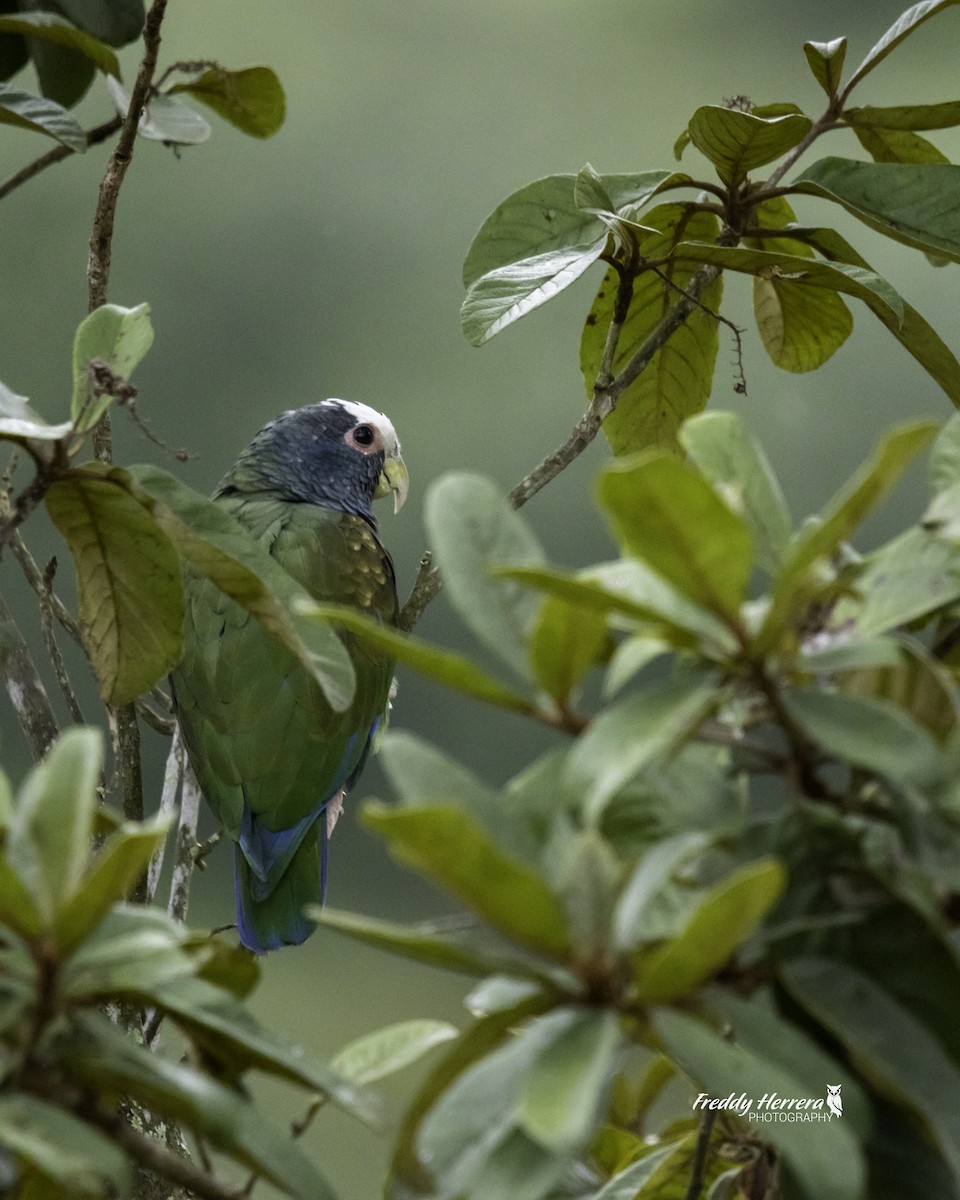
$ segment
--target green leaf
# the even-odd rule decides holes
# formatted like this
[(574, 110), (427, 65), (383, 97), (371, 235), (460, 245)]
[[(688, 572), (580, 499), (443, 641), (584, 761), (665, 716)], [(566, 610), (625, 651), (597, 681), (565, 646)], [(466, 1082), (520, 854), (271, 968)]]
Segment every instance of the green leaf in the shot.
[(530, 657), (534, 675), (538, 683), (562, 708), (567, 704), (588, 671), (598, 661), (607, 639), (607, 625), (603, 615), (594, 608), (574, 604), (558, 596), (548, 596), (544, 601), (530, 640)]
[(58, 0), (58, 7), (72, 22), (101, 40), (113, 46), (123, 46), (139, 37), (144, 23), (144, 0)]
[(936, 437), (932, 447), (928, 467), (928, 472), (931, 491), (935, 494), (955, 484), (960, 483), (960, 414), (956, 414), (945, 422)]
[(77, 153), (84, 153), (87, 148), (86, 135), (81, 127), (60, 104), (48, 99), (36, 97), (5, 83), (0, 83), (0, 124), (6, 124), (43, 134), (61, 143)]
[(678, 1143), (674, 1142), (655, 1149), (634, 1162), (608, 1180), (606, 1184), (597, 1191), (590, 1194), (585, 1200), (636, 1200), (644, 1194), (645, 1186), (657, 1172), (677, 1151)]
[(92, 61), (61, 45), (31, 38), (28, 42), (41, 91), (44, 96), (67, 108), (73, 107), (86, 93), (96, 74), (96, 69)]
[(876, 44), (872, 48), (853, 74), (847, 86), (845, 95), (849, 93), (853, 86), (884, 59), (917, 27), (931, 17), (936, 15), (957, 2), (957, 0), (921, 0), (902, 13)]
[(753, 538), (745, 521), (728, 507), (700, 473), (664, 453), (652, 457), (615, 464), (600, 474), (598, 494), (615, 534), (626, 552), (645, 561), (681, 593), (726, 622), (737, 621), (753, 566)]
[(698, 675), (654, 681), (637, 690), (597, 716), (570, 752), (566, 773), (567, 794), (582, 796), (585, 820), (590, 824), (595, 824), (612, 798), (648, 765), (674, 752), (696, 729), (718, 699), (716, 680)]
[(576, 177), (574, 185), (574, 201), (579, 208), (588, 211), (597, 211), (612, 212), (615, 207), (614, 202), (606, 188), (601, 177), (588, 162), (580, 171)]
[(150, 349), (154, 339), (149, 305), (145, 303), (130, 309), (111, 304), (102, 305), (87, 316), (77, 329), (73, 349), (73, 392), (70, 411), (79, 432), (94, 428), (114, 396), (109, 392), (98, 396), (91, 390), (90, 365), (93, 359), (100, 360), (124, 381), (128, 381), (134, 369)]
[(922, 528), (911, 528), (891, 542), (870, 554), (858, 566), (854, 582), (855, 595), (842, 595), (831, 613), (830, 626), (839, 632), (866, 635), (892, 630), (933, 612), (960, 598), (960, 560), (954, 547)]
[(838, 92), (847, 46), (847, 38), (841, 37), (825, 43), (810, 41), (804, 43), (803, 49), (812, 73), (827, 95), (832, 99)]
[(75, 728), (67, 731), (56, 741), (45, 759), (31, 771), (20, 790), (14, 820), (9, 833), (8, 849), (11, 860), (16, 863), (39, 908), (49, 920), (76, 894), (88, 860), (102, 756), (102, 739), (98, 729)]
[(309, 917), (321, 925), (383, 951), (443, 969), (483, 978), (494, 972), (502, 972), (545, 980), (542, 972), (534, 965), (492, 953), (480, 947), (462, 944), (430, 924), (408, 926), (380, 919), (315, 905), (307, 909)]
[(626, 883), (617, 903), (613, 918), (614, 944), (619, 951), (631, 951), (649, 939), (650, 935), (644, 926), (644, 917), (651, 903), (655, 900), (677, 871), (689, 860), (700, 856), (709, 844), (708, 836), (699, 830), (664, 838), (656, 842), (645, 852)]
[(0, 438), (15, 440), (33, 439), (47, 441), (61, 439), (72, 431), (74, 425), (70, 421), (57, 425), (50, 425), (41, 417), (31, 409), (26, 398), (15, 394), (0, 382)]
[(845, 109), (843, 113), (844, 120), (856, 129), (873, 129), (903, 131), (930, 130), (948, 128), (960, 125), (960, 100), (936, 104), (892, 106), (888, 107), (868, 106)]
[(110, 476), (133, 491), (193, 570), (207, 578), (249, 612), (315, 676), (333, 710), (343, 712), (352, 702), (355, 678), (350, 657), (339, 638), (329, 626), (298, 615), (296, 604), (314, 605), (312, 598), (279, 566), (228, 512), (157, 467), (136, 465), (125, 471), (112, 470)]
[(762, 449), (739, 416), (729, 412), (713, 412), (691, 418), (683, 425), (680, 442), (700, 470), (721, 493), (733, 509), (741, 515), (752, 533), (759, 563), (772, 573), (777, 569), (789, 541), (791, 530), (790, 514), (780, 486)]
[[(719, 311), (722, 293), (722, 279), (717, 279), (702, 293), (700, 306), (653, 356), (646, 367), (619, 397), (616, 407), (603, 422), (603, 430), (614, 452), (619, 455), (651, 447), (676, 450), (676, 432), (685, 418), (703, 410), (710, 395), (719, 340), (717, 322), (711, 313)], [(667, 312), (675, 305), (677, 292), (657, 274), (649, 270), (638, 277), (611, 368), (617, 376), (653, 334)], [(645, 214), (644, 221), (661, 231), (643, 241), (639, 250), (645, 257), (660, 259), (669, 255), (678, 241), (688, 237), (708, 242), (719, 234), (719, 223), (712, 214), (691, 212), (684, 205), (664, 204)], [(592, 398), (599, 373), (617, 292), (617, 274), (612, 267), (604, 277), (584, 326), (580, 349), (580, 364), (587, 396)], [(697, 268), (672, 259), (660, 269), (672, 284), (685, 289)]]
[[(690, 257), (701, 263), (709, 263), (752, 275), (762, 280), (794, 283), (798, 286), (848, 294), (861, 300), (883, 318), (902, 320), (904, 309), (902, 298), (885, 279), (864, 268), (843, 262), (817, 262), (801, 256), (739, 247), (728, 247), (684, 241), (675, 248), (678, 257)], [(817, 304), (823, 300), (818, 294)]]
[(921, 250), (934, 252), (960, 262), (960, 166), (949, 164), (868, 163), (829, 156), (814, 163), (789, 183), (792, 190), (822, 197), (838, 203), (869, 227), (894, 240)]
[(16, 869), (5, 854), (0, 854), (0, 923), (14, 930), (26, 939), (33, 941), (45, 930), (46, 922), (27, 882), (28, 878), (39, 887), (39, 865), (32, 861), (24, 871), (25, 863), (20, 864), (21, 870)]
[(876, 162), (881, 163), (949, 163), (948, 158), (928, 140), (912, 131), (854, 127), (854, 131), (858, 140)]
[(336, 625), (348, 630), (364, 641), (388, 652), (396, 661), (411, 667), (427, 677), (447, 687), (498, 707), (523, 713), (531, 713), (537, 708), (532, 700), (504, 685), (463, 656), (437, 647), (385, 627), (350, 608), (331, 605), (319, 605), (308, 601), (297, 605), (297, 611), (319, 623)]
[(824, 291), (814, 294), (802, 284), (772, 274), (769, 278), (755, 277), (753, 283), (753, 301), (755, 317), (764, 347), (774, 364), (782, 369), (797, 373), (815, 370), (828, 360), (845, 341), (853, 329), (853, 318), (843, 300), (835, 293)]
[(575, 605), (625, 617), (650, 627), (677, 645), (690, 648), (705, 640), (724, 647), (731, 640), (728, 630), (709, 613), (693, 604), (668, 584), (662, 577), (637, 560), (620, 560), (607, 564), (600, 564), (575, 575), (550, 568), (504, 568), (497, 573), (566, 600)]
[(688, 125), (691, 142), (716, 166), (719, 177), (727, 184), (736, 185), (756, 168), (774, 161), (798, 144), (812, 128), (812, 121), (804, 115), (792, 114), (769, 118), (763, 118), (739, 110), (713, 105), (697, 108)]
[(506, 936), (552, 958), (566, 959), (570, 949), (570, 937), (563, 911), (557, 898), (532, 868), (502, 852), (470, 815), (449, 805), (396, 810), (370, 801), (363, 809), (362, 823), (385, 837), (394, 856), (440, 884)]
[(528, 524), (512, 509), (495, 483), (485, 477), (465, 472), (446, 473), (429, 488), (425, 501), (425, 523), (449, 599), (463, 622), (523, 680), (531, 679), (526, 642), (539, 605), (537, 597), (510, 580), (493, 575), (491, 568), (503, 565), (541, 566), (544, 560), (543, 551)]
[(95, 1093), (130, 1095), (153, 1110), (185, 1124), (214, 1147), (259, 1174), (289, 1194), (305, 1200), (335, 1200), (329, 1186), (287, 1131), (278, 1132), (245, 1096), (216, 1082), (211, 1076), (189, 1066), (171, 1063), (133, 1044), (98, 1014), (87, 1014), (77, 1019), (87, 1033), (88, 1047), (67, 1052), (64, 1065), (78, 1083), (91, 1087)]
[(857, 671), (863, 668), (899, 666), (904, 657), (904, 649), (894, 638), (881, 636), (859, 638), (844, 629), (832, 637), (819, 633), (813, 641), (804, 645), (795, 665), (800, 672), (811, 673)]
[[(157, 140), (169, 145), (190, 145), (201, 144), (210, 138), (212, 130), (208, 122), (191, 108), (169, 95), (159, 94), (151, 97), (140, 117), (138, 125), (138, 134), (149, 140)], [(116, 81), (108, 76), (107, 84), (116, 109), (121, 116), (125, 116), (131, 103), (131, 95)]]
[(8, 1092), (0, 1097), (0, 1144), (20, 1161), (39, 1173), (47, 1183), (66, 1189), (71, 1196), (98, 1198), (106, 1194), (128, 1195), (133, 1183), (133, 1171), (124, 1154), (107, 1136), (64, 1110), (36, 1097)]
[(27, 12), (0, 15), (0, 34), (18, 34), (65, 47), (89, 60), (102, 72), (120, 78), (119, 63), (116, 54), (106, 45), (53, 12)]
[(639, 971), (638, 996), (643, 1003), (660, 1003), (675, 1000), (697, 989), (727, 961), (733, 953), (756, 929), (778, 900), (785, 885), (785, 873), (777, 860), (765, 859), (742, 867), (711, 888), (679, 934), (646, 957)]
[[(960, 405), (960, 365), (953, 353), (920, 313), (910, 305), (903, 301), (901, 321), (892, 316), (884, 306), (870, 306), (872, 310), (908, 351), (943, 389), (955, 405)], [(835, 230), (822, 228), (807, 232), (810, 244), (827, 257), (872, 271), (869, 265)]]
[(525, 1074), (520, 1090), (517, 1121), (527, 1134), (546, 1149), (556, 1153), (575, 1153), (581, 1150), (595, 1130), (609, 1085), (616, 1054), (622, 1042), (617, 1015), (610, 1010), (574, 1010), (571, 1022), (535, 1059)]
[[(513, 263), (592, 242), (605, 235), (605, 228), (595, 215), (582, 209), (576, 198), (576, 176), (569, 174), (549, 176), (530, 183), (504, 200), (483, 224), (471, 244), (463, 267), (463, 282), (468, 288), (484, 275)], [(600, 176), (601, 185), (615, 207), (636, 210), (665, 183), (678, 177), (668, 171), (649, 171), (634, 175)]]
[(260, 138), (268, 138), (277, 132), (285, 119), (285, 94), (278, 78), (273, 70), (264, 66), (257, 66), (235, 71), (229, 71), (219, 67), (208, 69), (191, 81), (177, 84), (168, 89), (168, 94), (185, 92), (205, 104), (223, 118), (248, 135)]
[(79, 618), (84, 634), (84, 644), (98, 678), (104, 700), (113, 705), (129, 703), (169, 672), (180, 660), (183, 644), (183, 604), (179, 558), (173, 545), (147, 508), (106, 474), (91, 467), (72, 470), (51, 485), (44, 498), (49, 516), (68, 542), (75, 565), (79, 595)]
[(159, 814), (148, 822), (124, 823), (105, 843), (90, 863), (71, 902), (60, 911), (56, 924), (56, 938), (62, 952), (68, 952), (93, 932), (114, 905), (125, 898), (146, 871), (153, 854), (166, 838), (172, 820), (168, 814)]
[(606, 228), (602, 226), (602, 232), (591, 242), (544, 253), (495, 269), (482, 276), (469, 287), (461, 307), (460, 316), (463, 332), (471, 345), (480, 346), (511, 324), (548, 301), (577, 280), (602, 254), (607, 242)]
[(350, 1042), (331, 1061), (331, 1068), (348, 1081), (357, 1085), (366, 1085), (391, 1075), (415, 1063), (433, 1048), (458, 1036), (456, 1028), (446, 1022), (423, 1019), (413, 1019), (393, 1024)]
[[(782, 1097), (806, 1097), (809, 1091), (794, 1076), (779, 1066), (728, 1043), (696, 1019), (671, 1010), (658, 1010), (653, 1017), (653, 1025), (672, 1057), (711, 1097), (725, 1097), (730, 1094), (759, 1098), (773, 1092)], [(854, 1132), (841, 1121), (802, 1123), (772, 1121), (757, 1126), (757, 1131), (781, 1151), (807, 1200), (846, 1200), (863, 1195), (865, 1172), (862, 1152)]]
[(830, 693), (815, 689), (792, 689), (783, 693), (782, 702), (790, 717), (805, 734), (826, 753), (904, 784), (922, 787), (931, 785), (943, 777), (945, 764), (934, 738), (899, 707), (886, 701)]
[(862, 1073), (885, 1095), (907, 1105), (920, 1116), (949, 1165), (955, 1181), (960, 1185), (960, 1071), (924, 1022), (893, 999), (865, 975), (843, 963), (831, 960), (812, 959), (792, 961), (783, 971), (783, 978), (792, 994), (844, 1047)]
[(756, 641), (755, 650), (766, 654), (790, 627), (795, 614), (816, 595), (819, 586), (814, 569), (819, 562), (834, 554), (893, 485), (912, 460), (932, 439), (936, 426), (931, 422), (918, 422), (895, 430), (882, 440), (876, 451), (827, 505), (821, 522), (801, 532), (789, 548), (783, 567), (774, 587), (773, 600)]
[[(524, 998), (518, 1003), (481, 1019), (461, 1035), (437, 1066), (433, 1068), (408, 1108), (399, 1133), (391, 1165), (391, 1176), (422, 1193), (433, 1189), (433, 1181), (419, 1154), (418, 1143), (424, 1119), (437, 1101), (478, 1059), (489, 1060), (492, 1051), (504, 1041), (510, 1031), (527, 1018), (551, 1008), (555, 1002), (553, 996), (538, 993)], [(500, 1112), (505, 1108), (501, 1101)]]

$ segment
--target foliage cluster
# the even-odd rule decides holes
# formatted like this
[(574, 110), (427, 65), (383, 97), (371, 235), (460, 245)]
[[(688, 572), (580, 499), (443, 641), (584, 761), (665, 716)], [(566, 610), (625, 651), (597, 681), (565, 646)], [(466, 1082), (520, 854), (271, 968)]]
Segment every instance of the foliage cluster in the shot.
[[(97, 463), (75, 465), (114, 402), (131, 405), (130, 374), (152, 340), (147, 309), (98, 305), (77, 332), (71, 419), (48, 426), (13, 392), (0, 392), (0, 435), (30, 456), (35, 478), (10, 502), (0, 537), (23, 551), (19, 528), (41, 502), (68, 541), (77, 570), (80, 633), (111, 715), (158, 683), (180, 656), (181, 562), (208, 575), (300, 656), (335, 706), (349, 704), (353, 680), (336, 629), (373, 641), (433, 680), (570, 736), (498, 790), (411, 733), (387, 733), (381, 755), (400, 804), (367, 803), (362, 817), (397, 856), (473, 913), (474, 925), (457, 935), (327, 910), (311, 914), (328, 929), (477, 979), (467, 1003), (475, 1018), (431, 1069), (402, 1122), (387, 1188), (390, 1196), (534, 1200), (730, 1199), (893, 1200), (960, 1195), (960, 1047), (956, 1026), (960, 728), (960, 418), (894, 429), (821, 512), (797, 524), (760, 446), (733, 413), (706, 412), (717, 352), (724, 271), (751, 277), (759, 337), (775, 363), (792, 372), (820, 367), (852, 331), (845, 297), (863, 301), (955, 403), (960, 401), (960, 363), (933, 328), (832, 227), (800, 224), (791, 204), (823, 199), (938, 263), (960, 260), (960, 175), (923, 133), (960, 124), (958, 102), (852, 107), (851, 91), (949, 0), (925, 0), (906, 11), (845, 80), (845, 39), (805, 45), (806, 60), (828, 101), (817, 119), (792, 104), (705, 106), (693, 114), (675, 152), (694, 146), (713, 167), (705, 180), (676, 170), (549, 176), (508, 197), (481, 228), (465, 260), (464, 333), (478, 346), (603, 261), (608, 268), (585, 323), (580, 355), (590, 405), (571, 437), (506, 498), (482, 475), (446, 475), (429, 490), (426, 524), (436, 567), (424, 569), (407, 609), (407, 626), (439, 587), (503, 670), (307, 600), (231, 520), (157, 467), (115, 467), (99, 442)], [(326, 1196), (326, 1186), (294, 1144), (254, 1117), (243, 1076), (264, 1070), (369, 1115), (354, 1086), (410, 1061), (451, 1033), (433, 1022), (381, 1032), (326, 1067), (310, 1065), (254, 1023), (242, 1003), (257, 973), (249, 959), (147, 907), (123, 903), (163, 839), (163, 821), (119, 823), (94, 804), (101, 753), (95, 733), (67, 733), (19, 792), (3, 799), (0, 1148), (20, 1194), (101, 1195), (131, 1191), (130, 1158), (203, 1195), (227, 1195), (204, 1155), (208, 1144), (295, 1195)], [(602, 428), (616, 456), (595, 489), (620, 557), (577, 572), (550, 565), (516, 508), (558, 474)], [(143, 136), (187, 143), (165, 120), (183, 91), (261, 136), (279, 111), (270, 72), (178, 63), (188, 83), (140, 90), (148, 111), (120, 102)], [(100, 7), (75, 2), (58, 13), (0, 16), (4, 64), (45, 40), (113, 75), (111, 53), (72, 12)], [(816, 1097), (841, 1084), (845, 1113), (834, 1120), (752, 1122), (729, 1108), (665, 1113), (664, 1090), (683, 1095)], [(922, 520), (864, 557), (850, 545), (865, 518), (926, 449), (931, 500)], [(64, 139), (73, 94), (36, 63), (45, 98), (0, 97), (1, 118)], [(120, 1118), (131, 1104), (176, 1123), (198, 1140), (198, 1163), (179, 1158)], [(786, 177), (821, 135), (852, 128), (872, 162), (825, 157)], [(151, 1052), (161, 1016), (185, 1039), (187, 1064)]]

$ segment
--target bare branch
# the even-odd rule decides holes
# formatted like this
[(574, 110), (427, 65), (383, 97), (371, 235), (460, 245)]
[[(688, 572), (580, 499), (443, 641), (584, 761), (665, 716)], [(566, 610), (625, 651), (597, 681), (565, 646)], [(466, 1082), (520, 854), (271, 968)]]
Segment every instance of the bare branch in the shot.
[(181, 793), (181, 809), (174, 850), (175, 856), (167, 912), (175, 919), (181, 922), (185, 921), (188, 909), (191, 882), (196, 865), (197, 833), (199, 814), (200, 793), (196, 778), (188, 761), (184, 760)]
[(0, 665), (7, 690), (34, 759), (39, 760), (45, 755), (59, 734), (59, 728), (45, 688), (25, 642), (2, 595), (0, 595), (0, 642), (4, 643), (0, 649)]
[(54, 603), (53, 580), (58, 562), (54, 556), (50, 561), (42, 577), (42, 589), (40, 599), (41, 630), (45, 646), (59, 686), (64, 697), (73, 720), (79, 724), (84, 724), (84, 718), (70, 680), (64, 659), (56, 640), (54, 625), (55, 618)]
[(108, 1117), (101, 1114), (84, 1111), (84, 1118), (100, 1126), (127, 1153), (139, 1163), (155, 1174), (187, 1189), (188, 1193), (204, 1200), (236, 1200), (237, 1194), (233, 1188), (193, 1165), (190, 1161), (168, 1150), (156, 1139), (144, 1136), (136, 1131), (120, 1117)]
[[(171, 812), (175, 808), (183, 774), (184, 750), (178, 727), (175, 726), (172, 740), (166, 763), (158, 815), (164, 815)], [(155, 897), (163, 865), (167, 838), (157, 848), (149, 866), (147, 880), (147, 902), (152, 903)]]

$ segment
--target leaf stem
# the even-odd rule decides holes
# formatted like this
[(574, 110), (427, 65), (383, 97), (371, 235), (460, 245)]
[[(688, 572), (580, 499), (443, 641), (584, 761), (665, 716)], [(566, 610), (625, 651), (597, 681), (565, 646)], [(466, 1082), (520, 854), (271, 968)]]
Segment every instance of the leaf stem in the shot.
[[(20, 169), (0, 184), (0, 201), (47, 168), (74, 155), (75, 151), (68, 146), (60, 145)], [(106, 122), (86, 132), (86, 143), (88, 148), (106, 140), (121, 128), (122, 118), (118, 115)]]

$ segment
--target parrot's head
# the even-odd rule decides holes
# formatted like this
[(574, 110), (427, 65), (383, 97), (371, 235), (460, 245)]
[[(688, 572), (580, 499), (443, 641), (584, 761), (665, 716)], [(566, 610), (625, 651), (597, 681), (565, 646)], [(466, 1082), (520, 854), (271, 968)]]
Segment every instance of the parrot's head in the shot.
[(329, 399), (286, 412), (262, 428), (221, 484), (217, 494), (266, 489), (281, 492), (286, 499), (342, 509), (372, 520), (371, 506), (373, 499), (393, 494), (395, 511), (399, 510), (408, 495), (408, 474), (394, 426), (385, 415), (362, 403), (336, 399)]

